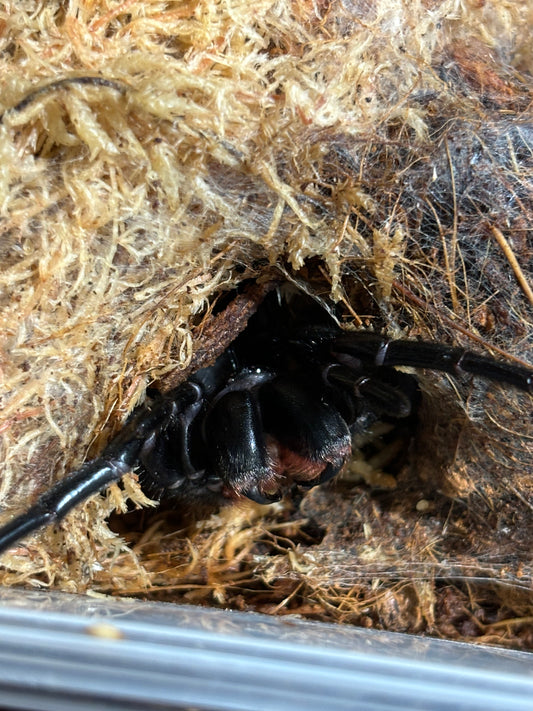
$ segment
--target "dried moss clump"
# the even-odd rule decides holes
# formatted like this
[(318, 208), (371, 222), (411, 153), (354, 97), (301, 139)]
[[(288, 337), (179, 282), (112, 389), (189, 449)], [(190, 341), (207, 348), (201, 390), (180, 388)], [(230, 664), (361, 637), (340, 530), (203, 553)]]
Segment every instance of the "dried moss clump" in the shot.
[[(526, 0), (474, 2), (378, 0), (374, 2), (185, 2), (48, 2), (41, 6), (25, 0), (0, 7), (1, 377), (1, 521), (22, 509), (38, 493), (100, 450), (144, 396), (147, 385), (184, 371), (198, 352), (216, 298), (243, 280), (279, 271), (294, 274), (344, 304), (347, 324), (403, 335), (432, 337), (531, 362), (533, 334), (532, 239), (533, 97), (530, 5)], [(184, 532), (167, 511), (124, 534), (134, 551), (105, 522), (112, 510), (148, 504), (134, 478), (89, 502), (55, 530), (45, 531), (3, 557), (2, 584), (48, 585), (71, 591), (99, 590), (300, 613), (328, 619), (532, 648), (533, 437), (530, 398), (487, 385), (426, 376), (424, 410), (408, 461), (389, 470), (379, 458), (350, 467), (370, 483), (397, 487), (380, 493), (350, 479), (266, 511), (252, 507), (225, 512)]]

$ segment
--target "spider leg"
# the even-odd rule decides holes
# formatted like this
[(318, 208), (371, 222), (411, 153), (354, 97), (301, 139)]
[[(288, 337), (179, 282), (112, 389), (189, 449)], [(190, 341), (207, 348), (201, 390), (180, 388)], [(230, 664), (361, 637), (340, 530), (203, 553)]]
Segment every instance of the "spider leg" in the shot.
[(138, 458), (143, 468), (142, 481), (152, 496), (160, 496), (163, 492), (170, 496), (174, 494), (179, 496), (179, 490), (187, 481), (191, 482), (201, 477), (202, 472), (193, 465), (191, 458), (191, 432), (192, 426), (203, 405), (203, 390), (198, 384), (190, 382), (179, 387), (182, 395), (188, 387), (191, 401), (177, 397), (175, 392), (170, 399), (166, 398), (169, 403), (168, 418), (148, 435), (143, 443)]
[(377, 334), (361, 332), (340, 334), (333, 342), (332, 351), (338, 361), (358, 371), (364, 366), (409, 366), (415, 368), (427, 368), (456, 375), (467, 373), (491, 380), (505, 383), (529, 392), (533, 392), (533, 369), (495, 360), (458, 347), (452, 347), (432, 342), (401, 340), (387, 340)]
[(189, 387), (187, 383), (177, 389), (181, 393), (173, 392), (173, 400), (165, 398), (152, 409), (143, 409), (136, 415), (130, 421), (108, 445), (100, 456), (90, 461), (58, 482), (40, 496), (35, 504), (22, 514), (0, 528), (0, 554), (18, 540), (46, 525), (63, 519), (69, 511), (92, 495), (104, 490), (111, 484), (119, 481), (136, 464), (143, 445), (152, 432), (159, 427), (168, 416), (169, 407), (174, 407), (175, 401), (190, 399)]
[(353, 370), (346, 366), (338, 364), (334, 364), (325, 368), (324, 377), (329, 384), (340, 386), (344, 388), (349, 387), (351, 396), (364, 401), (366, 406), (377, 415), (384, 415), (398, 419), (408, 417), (412, 410), (412, 402), (408, 395), (398, 387), (372, 375), (363, 375), (359, 372)]
[(4, 552), (11, 544), (44, 526), (62, 519), (70, 510), (90, 496), (106, 488), (112, 483), (120, 480), (131, 468), (127, 463), (126, 457), (114, 461), (103, 456), (90, 462), (60, 481), (41, 496), (36, 503), (23, 514), (17, 517), (0, 529), (0, 553)]

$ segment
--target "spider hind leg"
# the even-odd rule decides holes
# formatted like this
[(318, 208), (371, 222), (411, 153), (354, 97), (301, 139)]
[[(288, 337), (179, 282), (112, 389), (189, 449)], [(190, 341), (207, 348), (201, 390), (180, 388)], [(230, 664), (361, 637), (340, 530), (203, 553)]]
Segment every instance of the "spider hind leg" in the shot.
[(511, 385), (527, 392), (533, 392), (533, 369), (493, 359), (459, 347), (454, 347), (443, 344), (423, 341), (388, 340), (375, 333), (356, 332), (340, 334), (335, 340), (332, 347), (332, 352), (339, 362), (355, 368), (366, 366), (403, 366), (415, 368), (423, 368), (450, 373), (455, 376), (465, 373), (486, 379)]

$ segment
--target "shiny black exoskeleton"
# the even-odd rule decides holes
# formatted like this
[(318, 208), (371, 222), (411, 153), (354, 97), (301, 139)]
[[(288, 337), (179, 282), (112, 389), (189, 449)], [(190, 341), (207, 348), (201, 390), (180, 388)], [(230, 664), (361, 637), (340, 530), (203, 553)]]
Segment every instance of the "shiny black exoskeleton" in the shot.
[(533, 370), (436, 343), (386, 339), (372, 332), (344, 332), (320, 302), (299, 292), (288, 297), (279, 288), (269, 294), (247, 327), (213, 365), (202, 369), (167, 394), (158, 396), (139, 410), (100, 455), (44, 493), (32, 507), (0, 529), (0, 552), (39, 527), (61, 519), (77, 504), (120, 479), (135, 466), (139, 466), (143, 488), (153, 497), (174, 499), (177, 506), (200, 507), (246, 498), (266, 504), (278, 500), (284, 491), (295, 484), (309, 488), (329, 480), (339, 472), (351, 452), (352, 436), (368, 429), (376, 420), (402, 421), (413, 415), (419, 396), (416, 378), (394, 369), (400, 365), (482, 377), (533, 393)]

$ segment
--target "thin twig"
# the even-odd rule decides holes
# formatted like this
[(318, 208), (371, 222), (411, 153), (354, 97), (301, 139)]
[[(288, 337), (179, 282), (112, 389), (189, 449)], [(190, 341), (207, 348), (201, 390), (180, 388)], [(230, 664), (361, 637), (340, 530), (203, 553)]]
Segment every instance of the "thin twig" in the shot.
[(525, 275), (522, 270), (514, 253), (508, 242), (502, 232), (496, 226), (491, 226), (490, 229), (508, 261), (515, 274), (516, 278), (529, 301), (533, 306), (533, 291), (529, 284)]
[(454, 167), (448, 144), (445, 140), (445, 146), (446, 154), (449, 166), (453, 203), (453, 229), (451, 239), (451, 243), (450, 254), (448, 254), (447, 246), (445, 240), (443, 240), (444, 256), (448, 281), (449, 285), (452, 304), (454, 311), (459, 312), (459, 307), (455, 277), (455, 266), (457, 247), (458, 223), (458, 213), (456, 187), (455, 182)]

